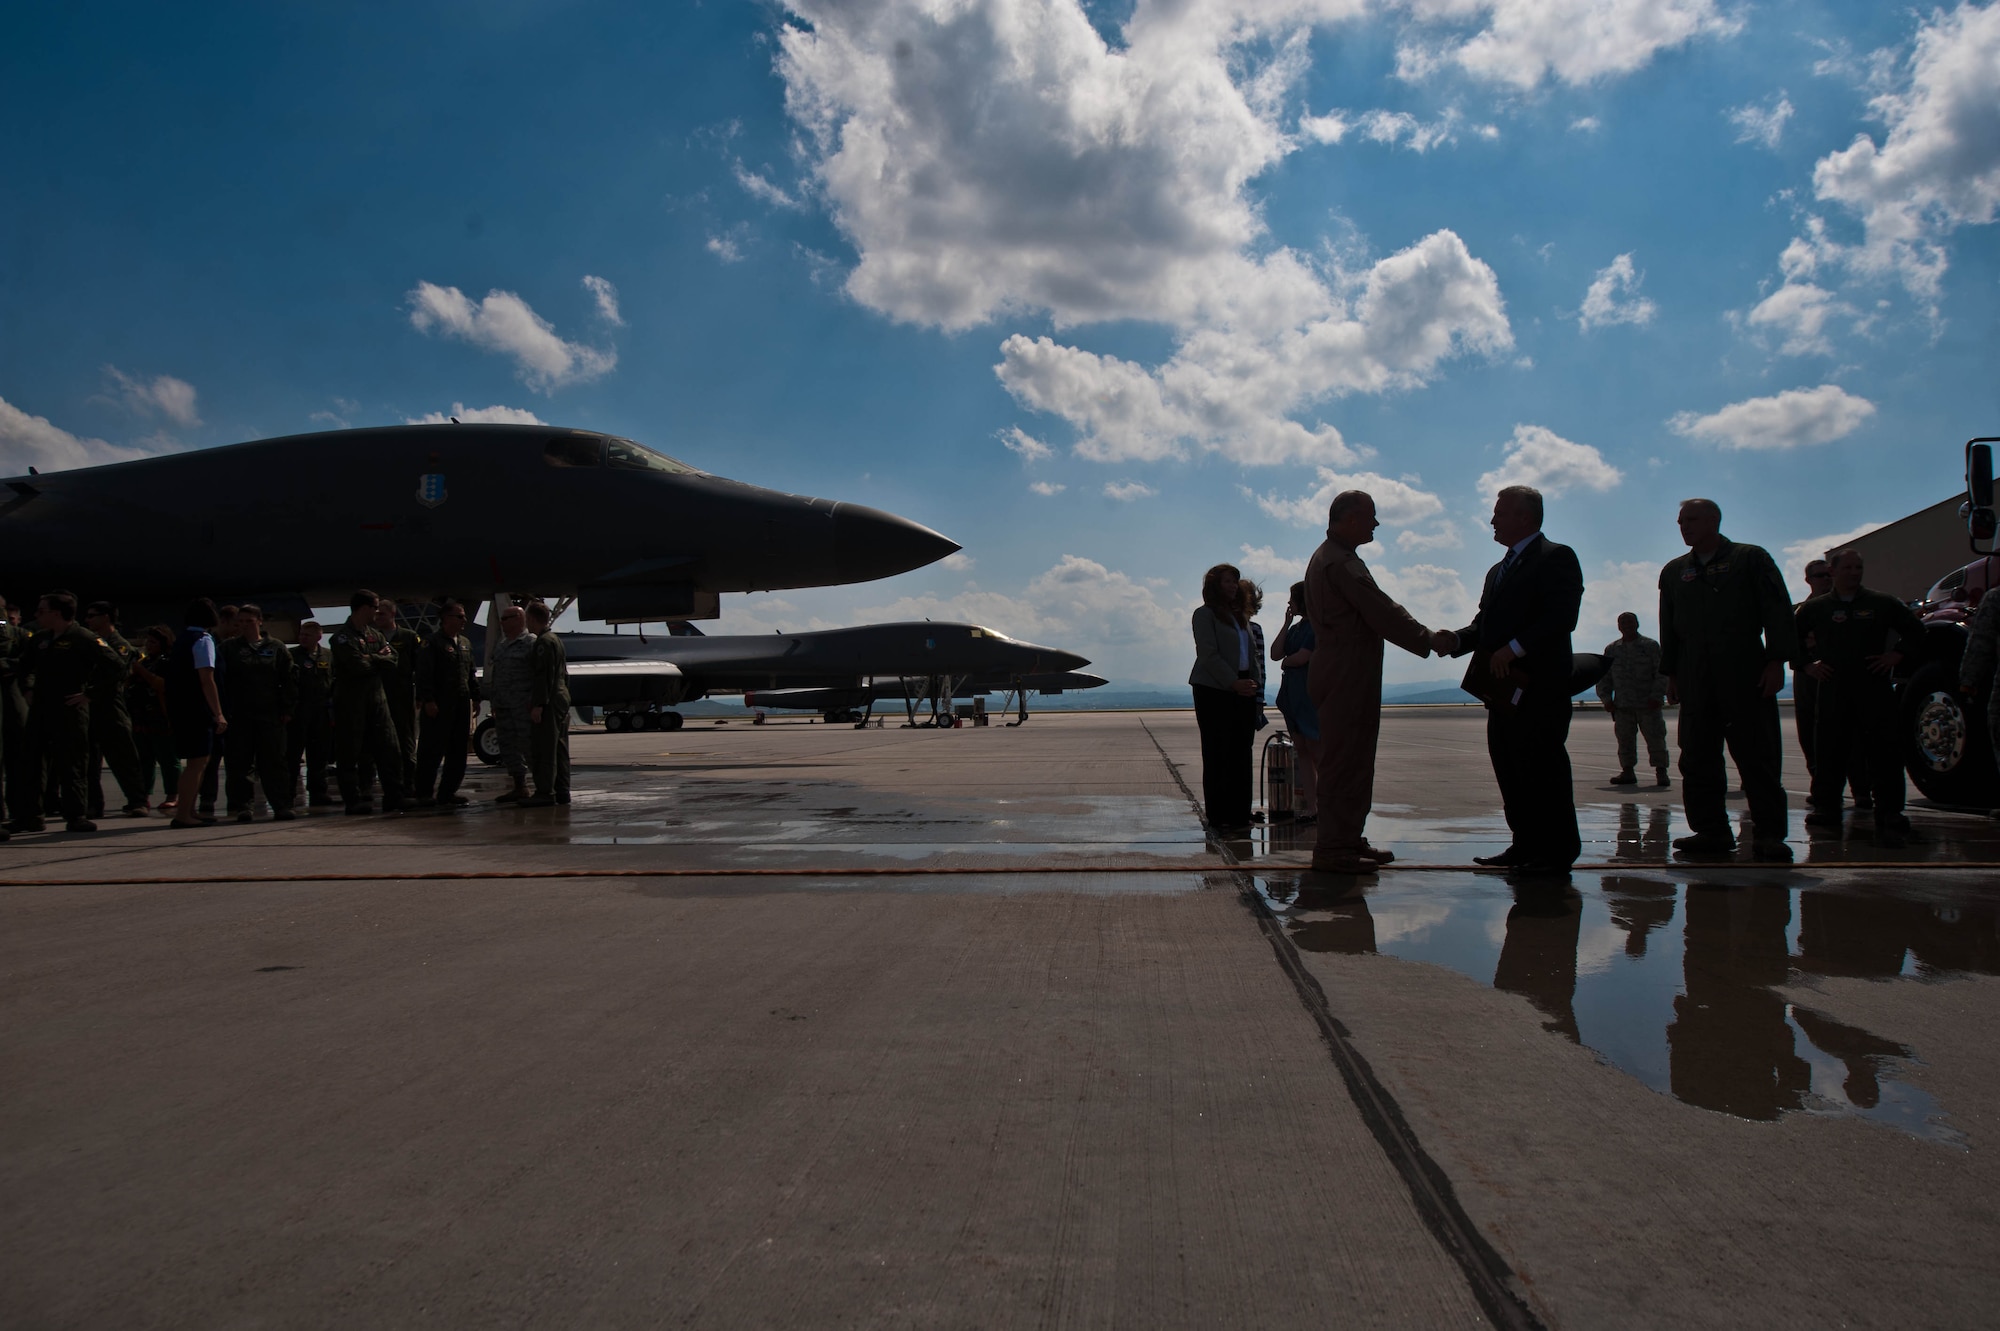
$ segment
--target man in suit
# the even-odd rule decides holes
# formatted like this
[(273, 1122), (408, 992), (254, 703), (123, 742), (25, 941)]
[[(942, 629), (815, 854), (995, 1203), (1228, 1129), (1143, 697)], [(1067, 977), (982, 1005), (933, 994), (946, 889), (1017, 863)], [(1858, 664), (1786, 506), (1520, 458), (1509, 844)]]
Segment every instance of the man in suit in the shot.
[(1439, 653), (1471, 656), (1462, 687), (1486, 700), (1488, 752), (1514, 840), (1500, 855), (1474, 858), (1482, 866), (1553, 872), (1567, 870), (1581, 850), (1566, 743), (1571, 717), (1572, 634), (1577, 623), (1583, 584), (1576, 553), (1542, 535), (1543, 497), (1528, 486), (1510, 486), (1498, 492), (1491, 521), (1495, 541), (1507, 548), (1507, 554), (1487, 575), (1474, 622), (1455, 634), (1439, 633)]

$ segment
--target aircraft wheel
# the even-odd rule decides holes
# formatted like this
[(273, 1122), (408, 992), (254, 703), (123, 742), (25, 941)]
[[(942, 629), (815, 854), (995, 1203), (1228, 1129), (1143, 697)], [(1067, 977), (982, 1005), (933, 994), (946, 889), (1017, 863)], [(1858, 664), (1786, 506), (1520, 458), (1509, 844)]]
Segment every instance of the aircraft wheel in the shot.
[(1903, 690), (1903, 717), (1910, 744), (1905, 765), (1911, 779), (1924, 796), (1940, 804), (1988, 810), (2000, 803), (2000, 773), (1996, 773), (1984, 706), (1977, 700), (1966, 698), (1957, 691), (1955, 672), (1936, 662), (1922, 668)]
[(485, 765), (498, 765), (501, 760), (500, 739), (495, 718), (489, 717), (477, 725), (473, 734), (473, 746), (476, 757)]
[(652, 712), (643, 711), (633, 713), (631, 719), (631, 728), (637, 731), (650, 731), (658, 728), (656, 715)]
[(604, 720), (604, 727), (607, 733), (622, 733), (630, 727), (630, 719), (627, 713), (613, 711), (606, 714)]
[(684, 724), (684, 719), (680, 713), (671, 711), (666, 711), (655, 714), (655, 723), (658, 728), (665, 731), (680, 731)]

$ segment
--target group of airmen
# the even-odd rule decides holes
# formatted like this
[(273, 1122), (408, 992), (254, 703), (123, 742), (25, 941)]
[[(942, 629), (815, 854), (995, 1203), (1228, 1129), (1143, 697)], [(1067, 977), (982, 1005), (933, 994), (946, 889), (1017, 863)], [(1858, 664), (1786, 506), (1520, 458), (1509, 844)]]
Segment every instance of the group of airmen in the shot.
[[(1809, 596), (1785, 617), (1769, 614), (1761, 628), (1766, 661), (1787, 659), (1792, 668), (1795, 728), (1810, 780), (1806, 825), (1833, 832), (1843, 828), (1846, 796), (1851, 787), (1855, 809), (1875, 811), (1874, 838), (1885, 846), (1901, 846), (1910, 835), (1903, 761), (1905, 739), (1897, 703), (1895, 674), (1924, 650), (1924, 624), (1906, 603), (1865, 586), (1863, 555), (1851, 546), (1805, 565)], [(1611, 784), (1635, 784), (1639, 737), (1642, 733), (1658, 787), (1670, 785), (1663, 705), (1669, 700), (1670, 684), (1661, 644), (1640, 634), (1638, 616), (1628, 611), (1619, 617), (1620, 638), (1605, 648), (1606, 671), (1595, 692), (1614, 717), (1620, 767)], [(1759, 802), (1765, 803), (1766, 822), (1775, 822), (1783, 808), (1771, 800), (1778, 735), (1773, 709), (1763, 742), (1733, 748), (1755, 821)], [(1673, 610), (1686, 568), (1662, 578), (1663, 610)], [(1769, 556), (1755, 546), (1733, 546), (1736, 560), (1769, 564)], [(1736, 634), (1717, 636), (1755, 642), (1747, 620)], [(1760, 580), (1768, 589), (1778, 578), (1773, 564)], [(1699, 595), (1699, 579), (1689, 578), (1686, 596)], [(1996, 601), (1992, 621), (2000, 627), (2000, 601)], [(1968, 651), (1969, 671), (1979, 668)]]
[[(58, 590), (39, 597), (29, 624), (10, 606), (0, 627), (0, 797), (7, 835), (46, 830), (49, 815), (59, 814), (70, 832), (92, 832), (104, 811), (101, 771), (108, 767), (132, 817), (170, 810), (178, 824), (214, 821), (218, 793), (229, 818), (253, 821), (259, 784), (275, 820), (292, 820), (295, 806), (320, 809), (340, 802), (349, 816), (371, 814), (378, 783), (385, 813), (424, 807), (452, 811), (469, 803), (460, 792), (477, 704), (491, 703), (510, 786), (497, 800), (526, 808), (569, 804), (569, 685), (565, 652), (549, 607), (540, 601), (506, 607), (485, 679), (478, 674), (463, 604), (446, 597), (433, 605), (435, 628), (424, 634), (399, 622), (395, 602), (358, 590), (329, 642), (318, 621), (301, 621), (296, 646), (269, 635), (261, 608), (251, 603), (215, 608), (214, 753), (192, 792), (184, 792), (168, 709), (176, 638), (201, 629), (150, 626), (137, 647), (117, 630), (118, 607), (99, 600), (79, 610), (75, 595)], [(158, 807), (151, 802), (156, 773), (164, 793)], [(339, 799), (329, 790), (328, 765), (334, 770)]]

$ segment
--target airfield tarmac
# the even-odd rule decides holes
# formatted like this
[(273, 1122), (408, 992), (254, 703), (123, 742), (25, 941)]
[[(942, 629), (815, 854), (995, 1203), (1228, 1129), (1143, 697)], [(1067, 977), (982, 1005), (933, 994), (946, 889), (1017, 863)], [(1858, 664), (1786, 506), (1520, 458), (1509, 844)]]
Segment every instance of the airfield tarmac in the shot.
[(2000, 1034), (2000, 823), (1913, 806), (1922, 839), (1899, 851), (1802, 834), (1798, 867), (1672, 865), (1676, 791), (1614, 786), (1610, 718), (1580, 711), (1572, 737), (1585, 857), (1567, 886), (1527, 886), (1462, 867), (1505, 841), (1474, 709), (1403, 709), (1387, 715), (1372, 837), (1402, 862), (1368, 880), (1310, 875), (1308, 833), (1210, 845), (1188, 800), (1201, 775), (1191, 713), (1044, 713), (1024, 727), (938, 731), (698, 722), (676, 734), (576, 735), (576, 803), (567, 809), (226, 825), (190, 833), (114, 817), (96, 837), (19, 837), (0, 852), (0, 1321), (9, 1326), (710, 1325), (1977, 1326), (2000, 1292), (1995, 1040)]

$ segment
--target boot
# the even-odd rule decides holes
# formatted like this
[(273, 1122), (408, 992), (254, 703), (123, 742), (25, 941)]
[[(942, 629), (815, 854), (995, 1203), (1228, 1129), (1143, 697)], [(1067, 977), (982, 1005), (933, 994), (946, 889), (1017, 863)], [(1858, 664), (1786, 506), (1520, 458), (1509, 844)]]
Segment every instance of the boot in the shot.
[(1656, 788), (1667, 788), (1671, 786), (1668, 770), (1665, 766), (1656, 768)]
[(1609, 785), (1637, 785), (1637, 780), (1633, 767), (1624, 767), (1617, 775), (1610, 779)]
[(518, 802), (526, 798), (528, 794), (527, 783), (525, 777), (512, 777), (512, 788), (495, 797), (495, 803), (511, 803)]

